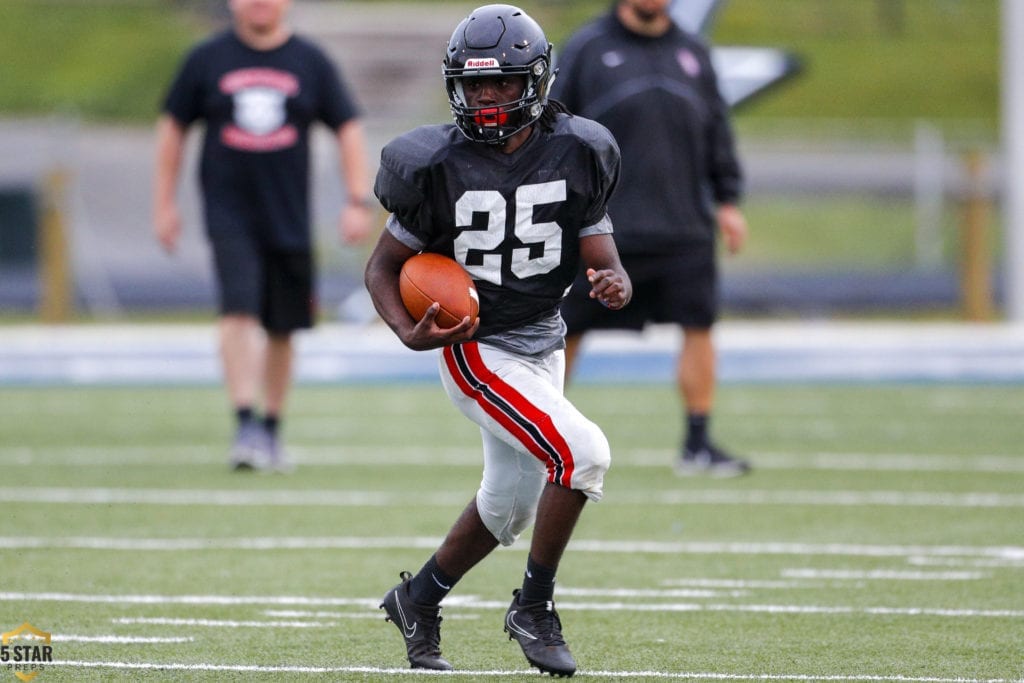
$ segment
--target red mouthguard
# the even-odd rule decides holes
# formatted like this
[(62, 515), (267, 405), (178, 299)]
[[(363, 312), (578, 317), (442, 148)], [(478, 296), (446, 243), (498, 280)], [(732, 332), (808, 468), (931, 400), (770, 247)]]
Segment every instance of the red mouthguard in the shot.
[(475, 124), (481, 127), (493, 127), (506, 124), (508, 120), (508, 113), (497, 107), (484, 108), (477, 112), (473, 116), (473, 120)]

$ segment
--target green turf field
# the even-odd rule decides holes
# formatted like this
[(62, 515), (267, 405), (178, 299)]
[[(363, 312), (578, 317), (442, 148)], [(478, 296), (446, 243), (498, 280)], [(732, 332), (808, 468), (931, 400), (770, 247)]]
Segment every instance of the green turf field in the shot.
[[(609, 435), (615, 458), (602, 504), (588, 506), (560, 572), (558, 600), (565, 631), (586, 680), (1019, 681), (1024, 675), (1024, 466), (1020, 386), (888, 385), (834, 386), (725, 385), (714, 427), (722, 442), (752, 456), (757, 471), (740, 480), (678, 479), (667, 468), (679, 431), (674, 398), (666, 387), (580, 385), (569, 393)], [(476, 429), (451, 409), (438, 385), (300, 386), (287, 432), (301, 466), (291, 475), (243, 475), (226, 472), (224, 448), (230, 431), (218, 388), (0, 388), (0, 497), (5, 515), (0, 540), (0, 632), (28, 622), (51, 634), (54, 659), (35, 681), (395, 680), (409, 673), (398, 631), (383, 621), (376, 604), (403, 569), (417, 570), (475, 489), (479, 476)], [(445, 609), (442, 646), (461, 680), (541, 680), (502, 633), (502, 616), (523, 569), (523, 542), (496, 553), (460, 583)], [(1, 667), (0, 680), (17, 680)]]

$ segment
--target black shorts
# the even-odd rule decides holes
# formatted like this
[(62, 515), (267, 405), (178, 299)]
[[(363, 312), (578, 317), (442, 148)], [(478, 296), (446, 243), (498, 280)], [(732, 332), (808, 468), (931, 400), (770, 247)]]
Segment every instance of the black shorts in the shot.
[(244, 314), (258, 317), (266, 331), (273, 333), (286, 333), (313, 327), (316, 304), (313, 288), (314, 265), (312, 251), (284, 251), (272, 249), (261, 243), (258, 238), (245, 234), (210, 236), (219, 291), (219, 310), (221, 314)]
[(665, 255), (622, 255), (621, 260), (633, 286), (633, 297), (626, 307), (618, 311), (611, 311), (589, 296), (590, 286), (583, 272), (578, 276), (561, 307), (561, 313), (566, 322), (568, 334), (573, 335), (595, 329), (642, 329), (646, 323), (674, 323), (684, 327), (710, 328), (718, 316), (717, 269), (713, 244), (695, 246), (684, 251)]

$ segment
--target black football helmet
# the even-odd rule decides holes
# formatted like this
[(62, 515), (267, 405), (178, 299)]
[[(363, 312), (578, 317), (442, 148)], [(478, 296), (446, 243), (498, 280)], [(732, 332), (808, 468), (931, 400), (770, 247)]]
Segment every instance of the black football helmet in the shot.
[[(512, 135), (535, 122), (542, 115), (554, 77), (551, 67), (551, 46), (539, 24), (517, 7), (501, 4), (493, 4), (477, 8), (457, 26), (450, 39), (443, 63), (443, 75), (453, 118), (463, 134), (471, 140), (492, 144), (503, 144)], [(524, 76), (526, 81), (524, 92), (518, 100), (495, 107), (470, 107), (463, 92), (462, 79), (477, 76), (493, 76), (499, 74)]]

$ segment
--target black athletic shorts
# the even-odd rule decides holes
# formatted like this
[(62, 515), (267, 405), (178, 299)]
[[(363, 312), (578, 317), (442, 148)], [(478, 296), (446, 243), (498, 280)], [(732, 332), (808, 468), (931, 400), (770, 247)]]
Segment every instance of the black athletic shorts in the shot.
[(262, 244), (258, 238), (246, 234), (214, 235), (210, 238), (219, 290), (219, 310), (221, 314), (245, 314), (259, 317), (264, 328), (270, 333), (286, 333), (313, 326), (316, 305), (313, 287), (314, 264), (312, 251), (284, 251), (272, 249)]
[(595, 329), (642, 329), (646, 323), (673, 323), (686, 327), (709, 328), (716, 321), (718, 314), (717, 270), (713, 243), (694, 246), (683, 251), (664, 255), (621, 255), (621, 261), (633, 285), (633, 298), (626, 307), (618, 311), (609, 310), (596, 300), (589, 297), (590, 285), (584, 273), (580, 273), (566, 298), (561, 305), (561, 313), (566, 323), (569, 336)]

